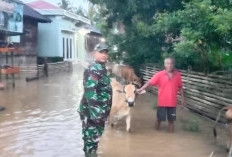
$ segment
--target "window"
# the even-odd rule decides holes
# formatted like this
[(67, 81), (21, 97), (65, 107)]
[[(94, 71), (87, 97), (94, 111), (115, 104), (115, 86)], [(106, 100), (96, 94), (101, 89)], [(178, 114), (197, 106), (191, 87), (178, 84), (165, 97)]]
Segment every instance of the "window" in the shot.
[(0, 26), (4, 26), (4, 16), (3, 12), (0, 12)]
[(66, 40), (66, 46), (67, 52), (66, 50), (67, 55), (67, 59), (69, 59), (69, 41), (67, 37)]
[(72, 58), (72, 39), (70, 37), (70, 58)]
[(75, 57), (74, 52), (74, 43), (73, 45), (74, 41), (73, 38), (71, 34), (63, 33), (62, 36), (62, 44), (63, 46), (61, 51), (63, 51), (63, 59), (66, 60), (71, 60)]
[(63, 57), (65, 60), (65, 38), (63, 36)]

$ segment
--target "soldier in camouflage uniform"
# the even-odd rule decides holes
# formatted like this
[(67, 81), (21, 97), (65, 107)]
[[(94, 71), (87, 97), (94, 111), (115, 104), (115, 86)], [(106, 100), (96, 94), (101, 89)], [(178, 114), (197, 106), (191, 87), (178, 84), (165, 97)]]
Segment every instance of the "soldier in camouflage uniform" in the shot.
[(112, 89), (110, 83), (110, 79), (108, 75), (106, 70), (105, 65), (108, 59), (108, 51), (107, 46), (103, 43), (99, 43), (95, 48), (94, 54), (95, 62), (86, 69), (84, 73), (84, 81), (83, 79), (84, 93), (80, 105), (78, 109), (79, 114), (82, 121), (82, 132), (84, 143), (84, 149), (83, 149), (86, 154), (95, 154), (97, 150), (98, 146), (99, 139), (101, 136), (104, 130), (105, 123), (109, 115), (111, 107), (112, 101)]

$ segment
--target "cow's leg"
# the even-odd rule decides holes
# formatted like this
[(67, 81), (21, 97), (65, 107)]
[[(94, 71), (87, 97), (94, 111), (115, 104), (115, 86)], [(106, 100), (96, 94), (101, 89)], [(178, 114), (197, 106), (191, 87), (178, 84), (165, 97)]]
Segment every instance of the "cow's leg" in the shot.
[(129, 132), (131, 131), (130, 125), (131, 121), (131, 115), (128, 115), (126, 118), (126, 131)]
[(229, 154), (228, 152), (228, 157), (232, 157), (232, 123), (229, 123), (229, 127), (230, 127), (229, 131), (229, 135), (230, 137), (229, 136), (228, 146)]
[(111, 128), (114, 127), (115, 123), (116, 125), (116, 115), (117, 111), (113, 110), (114, 111), (111, 111), (109, 118), (109, 123), (111, 127)]
[(111, 127), (111, 129), (114, 125), (114, 119), (113, 114), (110, 114), (109, 119), (109, 123)]
[(232, 157), (231, 155), (232, 153), (232, 147), (230, 147), (228, 155), (228, 157)]

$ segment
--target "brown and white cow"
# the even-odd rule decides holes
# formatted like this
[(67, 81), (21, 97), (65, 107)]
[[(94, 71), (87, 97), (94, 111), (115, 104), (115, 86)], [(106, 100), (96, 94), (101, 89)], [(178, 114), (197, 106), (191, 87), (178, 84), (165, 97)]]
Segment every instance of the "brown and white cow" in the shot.
[(223, 108), (222, 108), (218, 113), (215, 123), (213, 130), (214, 132), (214, 136), (216, 140), (217, 136), (216, 125), (217, 124), (221, 116), (222, 111), (226, 111), (225, 114), (226, 119), (229, 125), (229, 136), (227, 144), (228, 152), (229, 150), (228, 157), (231, 157), (232, 153), (232, 106), (228, 106)]
[[(111, 126), (112, 127), (113, 127), (117, 120), (124, 118), (126, 119), (126, 129), (129, 133), (130, 130), (131, 114), (131, 106), (132, 108), (135, 104), (136, 93), (136, 89), (135, 85), (131, 84), (129, 84), (124, 86), (117, 82), (116, 80), (112, 80), (111, 85), (112, 85), (113, 93), (112, 105), (110, 113), (109, 122)], [(142, 92), (145, 93), (145, 92), (146, 91)]]

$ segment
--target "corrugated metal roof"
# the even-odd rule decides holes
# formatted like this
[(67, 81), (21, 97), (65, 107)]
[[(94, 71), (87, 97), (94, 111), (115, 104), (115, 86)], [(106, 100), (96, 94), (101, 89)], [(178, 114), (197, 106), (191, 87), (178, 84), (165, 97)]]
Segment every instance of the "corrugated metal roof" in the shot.
[(87, 24), (83, 26), (84, 28), (90, 30), (90, 32), (95, 33), (101, 35), (100, 29), (99, 31), (96, 27), (95, 27), (91, 25)]
[(38, 21), (38, 22), (45, 23), (50, 23), (51, 21), (51, 19), (47, 18), (47, 17), (40, 14), (40, 13), (33, 9), (29, 6), (25, 4), (23, 10), (23, 12), (24, 16), (32, 18)]
[(46, 2), (42, 0), (39, 0), (34, 2), (28, 3), (27, 4), (27, 5), (39, 12), (41, 14), (47, 16), (45, 15), (50, 16), (48, 15), (55, 16), (63, 16), (79, 21), (79, 20), (83, 22), (83, 23), (90, 24), (90, 20), (87, 18), (81, 16), (69, 11), (63, 9), (48, 2)]

